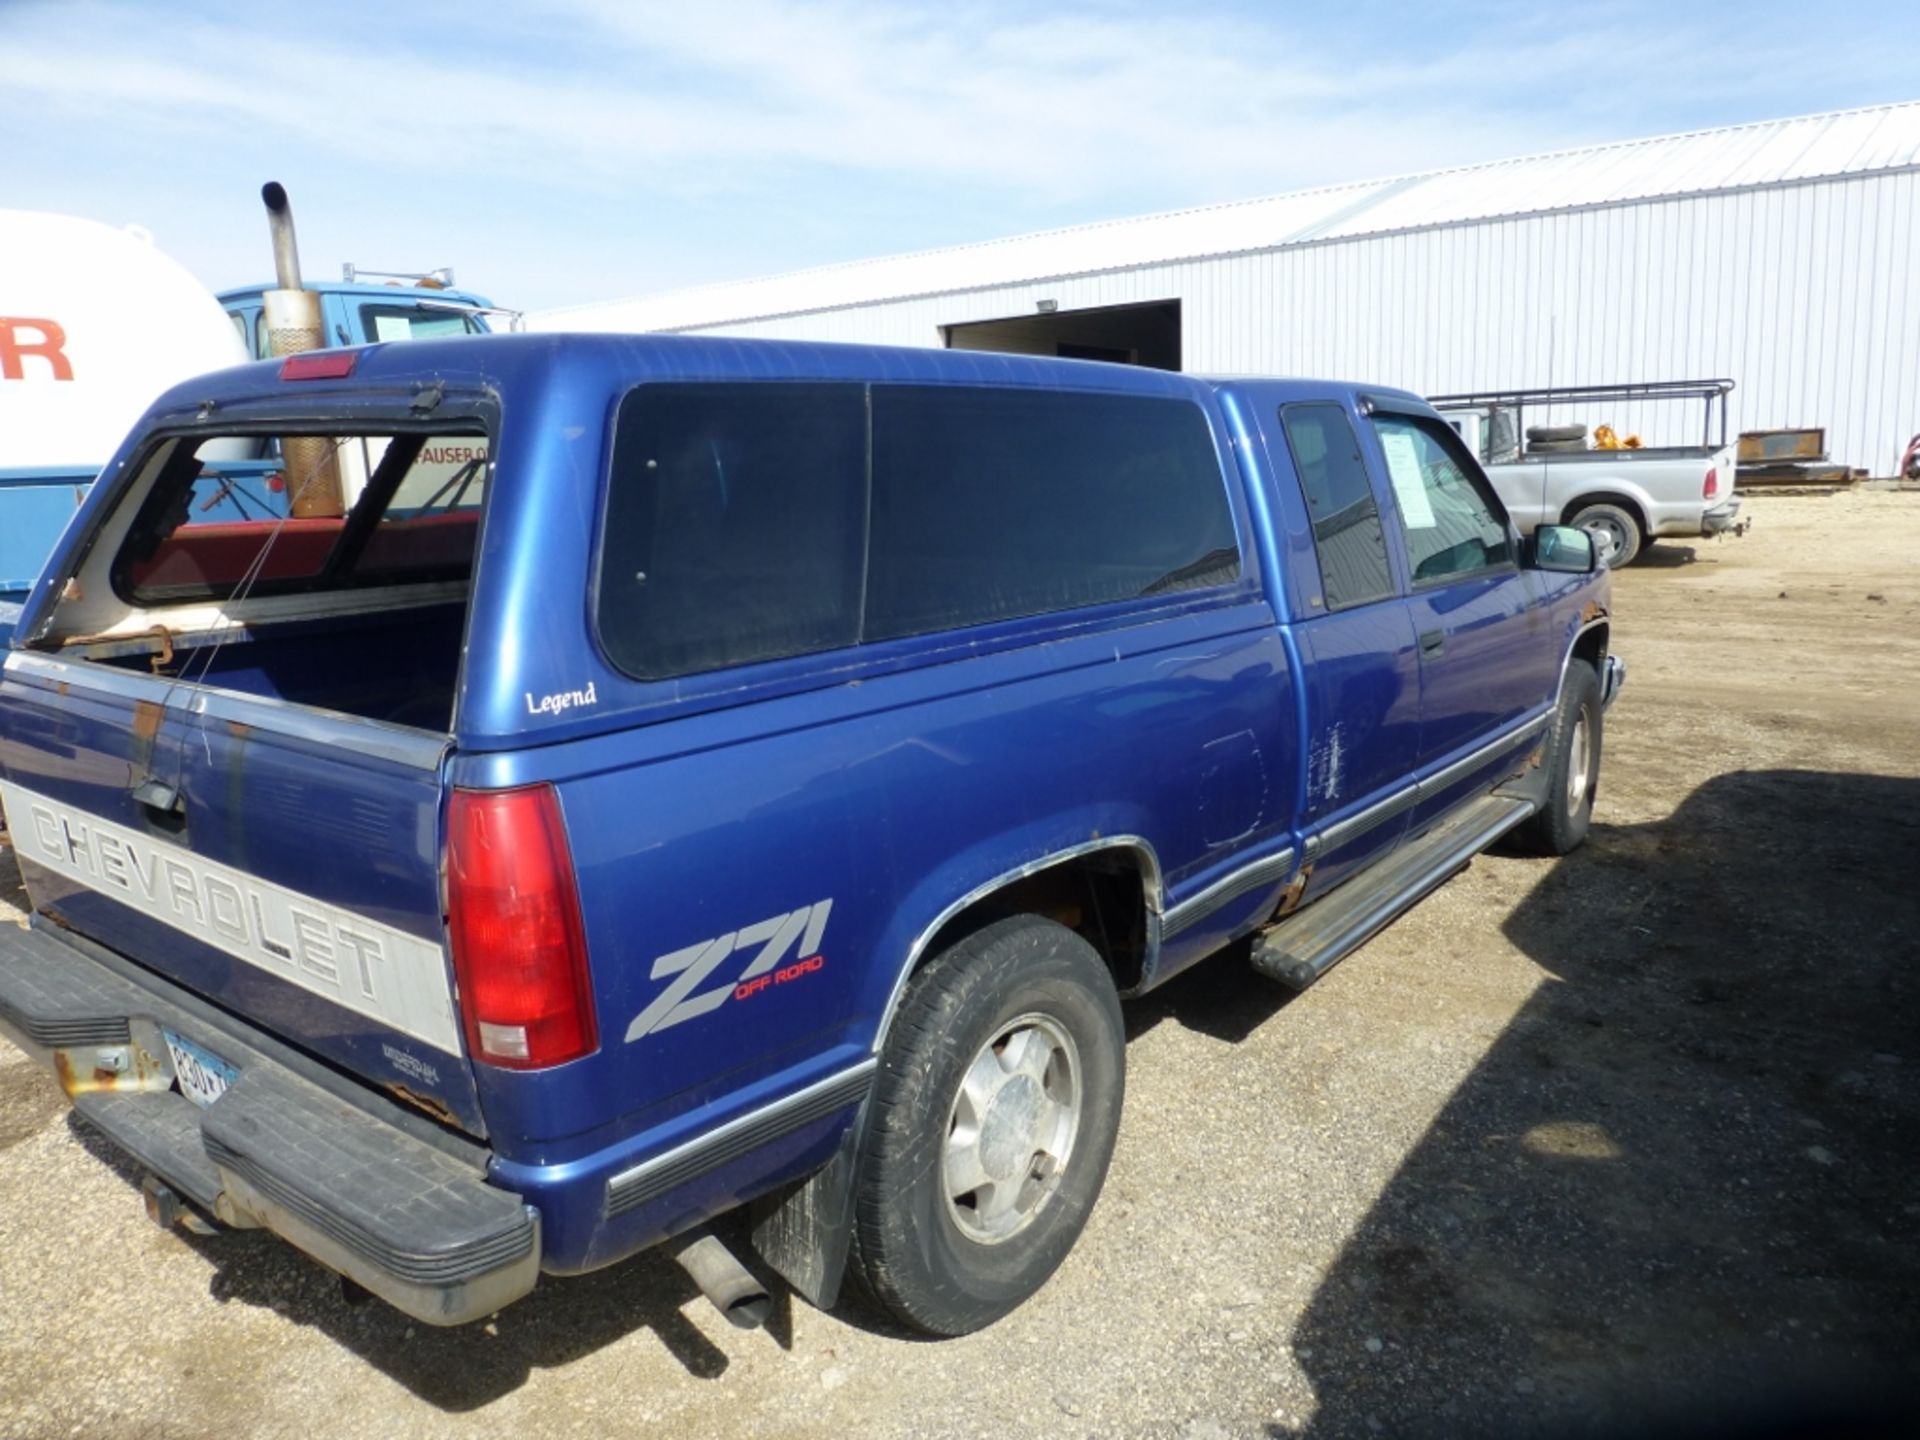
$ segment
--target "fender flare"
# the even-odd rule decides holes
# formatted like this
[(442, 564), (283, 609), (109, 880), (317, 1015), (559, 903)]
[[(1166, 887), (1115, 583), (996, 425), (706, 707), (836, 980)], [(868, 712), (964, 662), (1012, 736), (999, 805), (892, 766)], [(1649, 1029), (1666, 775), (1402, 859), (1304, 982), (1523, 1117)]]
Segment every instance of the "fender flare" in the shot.
[(925, 958), (933, 940), (952, 920), (995, 893), (1033, 875), (1065, 863), (1110, 850), (1129, 850), (1138, 857), (1143, 878), (1143, 900), (1149, 915), (1163, 915), (1165, 906), (1164, 874), (1155, 848), (1145, 837), (1135, 834), (1117, 834), (1054, 850), (1002, 872), (977, 885), (941, 909), (916, 935), (894, 980), (875, 1031), (871, 1053), (880, 1055), (909, 980)]
[(1559, 670), (1555, 688), (1551, 698), (1556, 707), (1563, 692), (1567, 674), (1580, 642), (1581, 637), (1597, 629), (1606, 629), (1610, 641), (1611, 613), (1603, 611), (1596, 615), (1591, 615), (1575, 627), (1567, 642)]

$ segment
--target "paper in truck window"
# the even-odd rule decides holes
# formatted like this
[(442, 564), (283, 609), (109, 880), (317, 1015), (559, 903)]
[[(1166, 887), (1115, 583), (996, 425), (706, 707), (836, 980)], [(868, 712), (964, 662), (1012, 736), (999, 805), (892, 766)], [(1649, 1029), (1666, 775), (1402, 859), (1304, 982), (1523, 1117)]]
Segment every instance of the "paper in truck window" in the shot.
[(475, 315), (460, 309), (433, 309), (417, 304), (367, 304), (360, 307), (363, 332), (374, 341), (387, 342), (480, 333), (483, 328)]
[(1413, 437), (1410, 433), (1375, 427), (1388, 465), (1391, 484), (1405, 524), (1409, 529), (1429, 529), (1435, 527), (1437, 523), (1426, 488), (1424, 472)]

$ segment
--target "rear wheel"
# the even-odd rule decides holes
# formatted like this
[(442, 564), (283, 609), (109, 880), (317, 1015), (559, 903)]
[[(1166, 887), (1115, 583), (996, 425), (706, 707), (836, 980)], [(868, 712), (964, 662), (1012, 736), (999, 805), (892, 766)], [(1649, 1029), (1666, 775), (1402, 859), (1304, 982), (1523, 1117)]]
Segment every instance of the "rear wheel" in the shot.
[(1603, 735), (1600, 679), (1593, 665), (1577, 657), (1569, 663), (1543, 760), (1546, 790), (1540, 809), (1515, 833), (1523, 847), (1540, 854), (1562, 857), (1580, 846), (1589, 830), (1599, 774)]
[(1603, 502), (1585, 505), (1573, 515), (1569, 523), (1587, 532), (1592, 538), (1596, 552), (1602, 564), (1611, 569), (1617, 569), (1631, 563), (1639, 554), (1644, 542), (1638, 522), (1632, 514), (1620, 506)]
[(896, 1320), (930, 1334), (957, 1335), (980, 1329), (1018, 1306), (1045, 1283), (1076, 1241), (1102, 1186), (1116, 1140), (1124, 1086), (1124, 1038), (1118, 999), (1106, 965), (1086, 941), (1063, 926), (1031, 915), (996, 922), (954, 944), (914, 976), (888, 1038), (860, 1156), (852, 1263), (870, 1295)]

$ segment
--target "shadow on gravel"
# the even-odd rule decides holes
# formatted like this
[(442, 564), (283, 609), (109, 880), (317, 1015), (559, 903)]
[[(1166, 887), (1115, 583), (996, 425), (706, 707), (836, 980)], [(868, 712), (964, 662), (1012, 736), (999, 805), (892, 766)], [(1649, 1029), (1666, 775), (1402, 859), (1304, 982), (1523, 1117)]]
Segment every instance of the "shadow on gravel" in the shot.
[(1670, 541), (1648, 542), (1633, 563), (1634, 567), (1643, 570), (1656, 570), (1682, 568), (1696, 563), (1699, 557), (1696, 546), (1675, 544)]
[(1920, 1347), (1920, 1022), (1920, 780), (1807, 772), (1724, 774), (1695, 791), (1666, 822), (1595, 829), (1585, 849), (1559, 863), (1507, 922), (1507, 935), (1549, 973), (1380, 1197), (1303, 1314), (1292, 1343), (1319, 1401), (1309, 1435), (1614, 1434), (1920, 1434), (1910, 1393), (1889, 1399)]
[[(535, 1370), (564, 1366), (645, 1330), (696, 1379), (716, 1379), (728, 1369), (730, 1359), (704, 1332), (726, 1330), (726, 1324), (677, 1265), (658, 1251), (583, 1277), (543, 1277), (533, 1292), (485, 1323), (447, 1330), (419, 1324), (375, 1299), (349, 1299), (336, 1275), (264, 1231), (225, 1231), (206, 1237), (177, 1232), (210, 1266), (209, 1294), (217, 1302), (263, 1307), (321, 1332), (430, 1404), (449, 1412), (475, 1411), (521, 1387)], [(69, 1115), (70, 1129), (96, 1159), (123, 1175), (130, 1187), (129, 1210), (137, 1209), (141, 1169), (78, 1116)], [(793, 1341), (792, 1294), (778, 1282), (769, 1285), (775, 1306), (757, 1340), (791, 1350)], [(753, 1257), (740, 1215), (717, 1220), (712, 1228), (765, 1280), (775, 1280)]]
[(1250, 966), (1251, 941), (1245, 939), (1214, 954), (1141, 997), (1128, 1001), (1123, 1010), (1129, 1043), (1166, 1021), (1223, 1042), (1239, 1043), (1298, 998), (1298, 993), (1261, 978)]

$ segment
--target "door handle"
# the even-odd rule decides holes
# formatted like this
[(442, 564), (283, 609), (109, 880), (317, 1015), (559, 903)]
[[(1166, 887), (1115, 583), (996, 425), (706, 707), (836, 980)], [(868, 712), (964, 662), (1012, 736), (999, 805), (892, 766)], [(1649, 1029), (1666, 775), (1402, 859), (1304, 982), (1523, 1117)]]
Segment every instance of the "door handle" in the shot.
[(133, 787), (131, 796), (142, 809), (150, 823), (164, 830), (177, 831), (183, 828), (185, 823), (185, 800), (177, 788), (151, 777)]
[(1445, 637), (1445, 630), (1436, 629), (1420, 632), (1418, 639), (1422, 656), (1437, 657), (1444, 653)]

